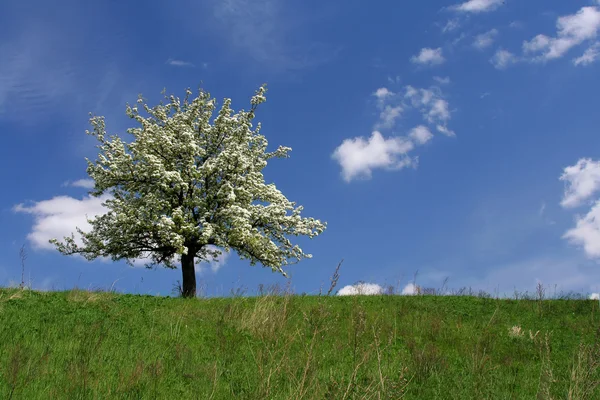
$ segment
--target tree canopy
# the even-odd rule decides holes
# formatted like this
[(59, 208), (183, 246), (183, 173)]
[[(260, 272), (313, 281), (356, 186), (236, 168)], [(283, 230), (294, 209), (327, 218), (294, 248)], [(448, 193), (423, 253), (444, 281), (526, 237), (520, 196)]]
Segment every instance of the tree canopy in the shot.
[[(290, 241), (289, 236), (303, 235), (313, 238), (325, 230), (327, 224), (317, 219), (301, 217), (302, 207), (289, 200), (272, 183), (266, 184), (262, 171), (271, 158), (287, 158), (291, 148), (280, 146), (274, 151), (267, 152), (267, 139), (260, 134), (261, 124), (252, 125), (257, 107), (266, 100), (266, 86), (262, 85), (251, 99), (249, 111), (241, 110), (233, 115), (230, 98), (225, 98), (217, 116), (212, 118), (217, 102), (201, 88), (197, 97), (191, 99), (192, 91), (188, 88), (183, 103), (178, 97), (165, 95), (165, 100), (151, 109), (140, 95), (135, 106), (127, 105), (126, 114), (140, 125), (126, 131), (135, 139), (129, 144), (112, 134), (107, 140), (104, 116), (91, 116), (90, 123), (93, 129), (85, 132), (98, 138), (100, 152), (95, 163), (87, 159), (87, 172), (95, 183), (91, 195), (97, 197), (107, 193), (112, 196), (103, 203), (108, 212), (88, 220), (92, 227), (88, 233), (76, 228), (82, 239), (83, 246), (78, 245), (73, 234), (61, 243), (56, 239), (49, 240), (63, 255), (80, 254), (90, 261), (98, 257), (110, 257), (113, 261), (125, 259), (132, 266), (135, 259), (148, 257), (148, 268), (161, 264), (169, 268), (176, 268), (176, 257), (180, 257), (183, 277), (183, 296), (194, 297), (196, 289), (194, 264), (216, 258), (223, 251), (235, 250), (242, 259), (249, 259), (251, 265), (259, 264), (286, 275), (282, 267), (312, 256)], [(139, 111), (146, 111), (146, 118)]]

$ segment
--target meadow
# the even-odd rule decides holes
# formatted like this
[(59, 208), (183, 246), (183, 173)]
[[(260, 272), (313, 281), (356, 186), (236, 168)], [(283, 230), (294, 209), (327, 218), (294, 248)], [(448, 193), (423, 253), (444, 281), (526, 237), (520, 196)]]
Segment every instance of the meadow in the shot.
[(251, 296), (235, 294), (229, 297), (189, 299), (74, 289), (66, 291), (43, 292), (16, 288), (0, 288), (0, 399), (8, 399), (326, 399), (600, 399), (600, 334), (599, 302), (572, 295), (546, 297), (543, 290), (506, 299), (465, 290), (442, 296), (432, 291), (413, 296), (390, 294), (370, 296), (334, 296), (331, 291), (322, 295), (294, 294), (288, 289), (275, 286)]

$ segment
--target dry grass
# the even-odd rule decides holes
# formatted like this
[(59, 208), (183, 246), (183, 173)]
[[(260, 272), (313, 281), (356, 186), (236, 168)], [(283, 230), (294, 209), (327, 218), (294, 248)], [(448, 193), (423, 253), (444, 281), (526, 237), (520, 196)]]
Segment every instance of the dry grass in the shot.
[(598, 378), (596, 373), (600, 366), (600, 345), (597, 343), (593, 345), (580, 344), (578, 351), (575, 357), (571, 368), (570, 381), (568, 396), (568, 400), (581, 400), (594, 399), (596, 389), (600, 383), (600, 379)]
[(83, 302), (83, 303), (103, 301), (110, 301), (115, 297), (115, 293), (107, 292), (91, 291), (85, 290), (75, 289), (70, 291), (66, 299), (70, 302)]

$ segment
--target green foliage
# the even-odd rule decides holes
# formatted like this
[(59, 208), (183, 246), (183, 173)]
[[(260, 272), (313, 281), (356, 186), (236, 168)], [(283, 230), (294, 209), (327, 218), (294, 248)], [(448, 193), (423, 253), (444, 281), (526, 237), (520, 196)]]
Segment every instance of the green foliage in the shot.
[(29, 399), (125, 398), (280, 399), (401, 399), (600, 399), (599, 387), (598, 302), (585, 300), (504, 300), (463, 296), (351, 296), (345, 297), (299, 296), (287, 294), (190, 300), (74, 290), (48, 293), (16, 289), (0, 289), (0, 398)]

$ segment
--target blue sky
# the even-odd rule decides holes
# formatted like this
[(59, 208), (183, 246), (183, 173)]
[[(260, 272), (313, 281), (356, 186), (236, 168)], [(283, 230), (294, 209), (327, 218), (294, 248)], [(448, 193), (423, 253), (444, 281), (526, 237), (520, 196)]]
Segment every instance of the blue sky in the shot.
[[(267, 102), (256, 113), (272, 149), (280, 145), (292, 147), (291, 159), (273, 160), (263, 172), (288, 198), (304, 206), (304, 214), (328, 222), (328, 229), (318, 238), (296, 240), (312, 257), (288, 269), (295, 292), (315, 293), (327, 285), (338, 262), (344, 258), (338, 289), (361, 281), (404, 288), (418, 270), (417, 285), (439, 288), (447, 276), (450, 289), (466, 286), (509, 295), (515, 290), (534, 290), (537, 282), (559, 291), (596, 292), (600, 291), (600, 116), (597, 99), (600, 88), (600, 2), (596, 0), (558, 1), (471, 0), (466, 2), (312, 1), (255, 0), (144, 2), (143, 6), (109, 1), (88, 3), (72, 0), (46, 1), (3, 2), (0, 27), (0, 129), (4, 142), (0, 149), (2, 189), (0, 193), (0, 286), (21, 282), (20, 246), (27, 246), (26, 280), (37, 289), (110, 288), (133, 293), (170, 294), (181, 270), (130, 268), (123, 262), (86, 261), (58, 254), (46, 240), (67, 235), (103, 209), (88, 193), (85, 157), (96, 160), (96, 141), (85, 133), (90, 112), (105, 116), (109, 133), (122, 135), (132, 124), (123, 111), (141, 92), (151, 105), (159, 102), (161, 89), (183, 97), (185, 88), (202, 86), (220, 101), (232, 97), (234, 109), (248, 108), (250, 97), (262, 82), (268, 84)], [(254, 293), (259, 283), (285, 285), (285, 278), (230, 254), (219, 262), (198, 267), (199, 284), (211, 295), (225, 295), (241, 285)]]

